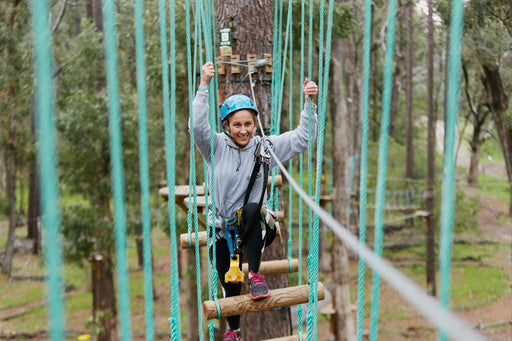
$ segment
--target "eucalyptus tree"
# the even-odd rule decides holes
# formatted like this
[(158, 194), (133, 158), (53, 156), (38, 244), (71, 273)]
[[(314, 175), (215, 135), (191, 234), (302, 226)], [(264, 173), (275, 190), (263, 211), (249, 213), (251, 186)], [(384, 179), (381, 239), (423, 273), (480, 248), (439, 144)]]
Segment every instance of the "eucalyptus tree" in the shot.
[(5, 173), (6, 197), (9, 219), (9, 224), (6, 248), (2, 262), (2, 273), (11, 275), (14, 250), (13, 244), (14, 242), (16, 222), (18, 213), (16, 207), (17, 201), (22, 200), (16, 196), (16, 184), (23, 181), (23, 177), (26, 172), (24, 168), (33, 150), (30, 143), (31, 139), (30, 129), (32, 78), (31, 69), (32, 63), (31, 44), (28, 6), (26, 2), (17, 0), (0, 2), (0, 42), (2, 46), (0, 53), (0, 110), (0, 149), (2, 154)]

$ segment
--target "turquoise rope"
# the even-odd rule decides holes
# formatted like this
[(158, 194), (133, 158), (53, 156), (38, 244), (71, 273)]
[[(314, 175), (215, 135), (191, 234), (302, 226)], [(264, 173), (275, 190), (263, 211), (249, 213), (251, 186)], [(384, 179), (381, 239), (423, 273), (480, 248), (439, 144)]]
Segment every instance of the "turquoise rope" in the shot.
[[(303, 200), (299, 195), (299, 206), (298, 223), (299, 227), (298, 246), (298, 257), (299, 261), (298, 268), (298, 285), (302, 285), (302, 270), (303, 266), (302, 262), (303, 248)], [(302, 83), (302, 79), (304, 75), (304, 52), (305, 30), (301, 28), (300, 66), (299, 74), (300, 76), (300, 83)], [(303, 337), (303, 312), (302, 305), (299, 305), (297, 309), (298, 319), (298, 329), (299, 341), (302, 341)], [(299, 184), (300, 188), (304, 188), (303, 179), (303, 154), (300, 154), (299, 159)], [(301, 0), (301, 27), (305, 27), (305, 0)], [(299, 93), (299, 108), (303, 108), (304, 99), (304, 95), (301, 90)]]
[[(310, 286), (309, 297), (309, 304), (307, 318), (307, 331), (308, 339), (310, 339), (317, 330), (318, 292), (318, 251), (319, 245), (318, 241), (319, 237), (319, 223), (317, 215), (313, 214), (312, 221), (310, 217), (310, 244), (308, 262), (309, 282)], [(321, 108), (320, 109), (322, 99), (323, 45), (324, 5), (324, 0), (320, 0), (319, 39), (320, 44), (318, 60), (318, 74), (319, 96), (320, 100), (318, 104), (318, 115), (321, 121), (322, 119)], [(321, 160), (317, 160), (317, 168), (316, 179), (321, 179)], [(315, 189), (315, 202), (319, 204), (319, 198), (320, 184)], [(319, 121), (318, 130), (321, 131), (321, 123)], [(310, 178), (310, 188), (312, 188), (311, 177)], [(320, 147), (320, 142), (316, 147)], [(312, 213), (311, 207), (309, 212)], [(318, 135), (319, 139), (322, 137)]]
[(49, 21), (49, 10), (48, 1), (42, 0), (33, 0), (30, 2), (31, 8), (31, 16), (34, 39), (34, 67), (36, 84), (35, 95), (36, 103), (39, 170), (41, 177), (41, 200), (43, 213), (42, 218), (45, 231), (45, 252), (47, 300), (49, 328), (49, 338), (54, 341), (64, 340), (64, 332), (65, 318), (63, 302), (62, 273), (62, 251), (60, 235), (60, 218), (57, 161), (56, 131), (53, 116), (54, 99), (52, 55), (52, 34)]
[[(170, 76), (171, 85), (170, 90), (170, 120), (164, 119), (164, 123), (167, 129), (166, 136), (169, 134), (166, 143), (166, 149), (170, 148), (168, 161), (169, 167), (168, 177), (171, 176), (168, 182), (169, 188), (175, 188), (176, 181), (175, 177), (176, 169), (176, 63), (171, 63)], [(180, 311), (178, 263), (177, 242), (177, 233), (176, 220), (172, 219), (170, 227), (171, 257), (171, 270), (172, 282), (176, 284), (171, 297), (172, 310), (173, 314), (173, 319), (171, 327), (173, 340), (181, 340), (181, 318)], [(176, 29), (175, 25), (176, 19), (175, 2), (171, 2), (170, 7), (170, 57), (172, 61), (176, 61)], [(175, 205), (167, 205), (173, 208), (173, 218), (175, 217)]]
[[(170, 92), (169, 85), (169, 75), (167, 41), (166, 15), (165, 0), (159, 0), (159, 9), (160, 31), (162, 68), (162, 90), (164, 123), (166, 154), (166, 178), (169, 190), (168, 202), (173, 203), (175, 199), (175, 167), (173, 158), (175, 152), (173, 148), (174, 140), (174, 126), (171, 127), (170, 99), (176, 96), (169, 96)], [(171, 316), (169, 319), (171, 326), (171, 340), (181, 340), (180, 304), (179, 303), (179, 284), (177, 270), (177, 264), (175, 207), (176, 205), (170, 204), (168, 206), (170, 238), (171, 260), (170, 258), (171, 270)]]
[[(192, 248), (192, 226), (194, 230), (196, 260), (196, 288), (201, 287), (200, 264), (200, 258), (197, 257), (198, 239), (199, 241), (198, 234), (199, 229), (198, 222), (197, 199), (197, 179), (195, 163), (195, 151), (194, 147), (195, 143), (194, 127), (192, 118), (189, 120), (190, 128), (190, 141), (189, 182), (189, 193), (192, 193), (192, 198), (189, 194), (189, 200), (192, 204), (189, 207), (187, 214), (187, 223), (188, 231), (189, 247)], [(193, 109), (192, 103), (193, 103), (195, 91), (195, 79), (193, 79), (193, 70), (196, 68), (192, 66), (192, 56), (190, 22), (190, 1), (186, 0), (186, 25), (187, 47), (188, 88), (189, 104), (189, 111), (190, 117), (192, 117)], [(197, 301), (197, 313), (199, 325), (202, 325), (201, 303), (201, 294), (196, 291)], [(200, 332), (200, 339), (204, 336)]]
[[(329, 4), (328, 16), (327, 33), (325, 45), (325, 61), (323, 56), (319, 58), (320, 62), (319, 69), (320, 70), (319, 79), (321, 79), (319, 95), (319, 119), (318, 130), (317, 153), (317, 157), (315, 197), (316, 203), (319, 204), (320, 200), (321, 181), (323, 161), (326, 113), (327, 109), (328, 87), (328, 78), (330, 67), (330, 58), (332, 38), (332, 31), (334, 7), (334, 1), (330, 1)], [(319, 216), (315, 213), (314, 220), (313, 236), (314, 242), (314, 247), (312, 251), (313, 257), (314, 273), (313, 280), (309, 282), (314, 285), (314, 289), (310, 291), (310, 302), (312, 294), (315, 303), (314, 325), (314, 330), (318, 330), (318, 315), (316, 314), (318, 307), (318, 273), (319, 251)], [(320, 21), (320, 41), (323, 43), (324, 4), (322, 0), (321, 6)], [(321, 46), (320, 51), (324, 50)]]
[[(372, 4), (372, 0), (366, 0), (365, 11), (365, 31), (363, 61), (363, 77), (362, 114), (361, 159), (360, 167), (359, 208), (359, 240), (361, 244), (366, 245), (366, 219), (367, 197), (367, 177), (368, 155), (368, 141), (369, 119), (369, 99), (370, 77), (370, 62), (372, 10), (371, 8)], [(358, 341), (363, 341), (364, 298), (365, 268), (365, 262), (363, 258), (359, 256), (358, 285), (358, 289), (357, 304), (358, 308), (357, 319), (357, 335)]]
[(123, 169), (120, 112), (119, 91), (117, 68), (117, 53), (115, 13), (114, 0), (105, 0), (103, 8), (107, 73), (107, 85), (109, 101), (109, 128), (111, 161), (114, 205), (114, 212), (117, 270), (119, 286), (118, 284), (118, 291), (120, 306), (120, 310), (121, 340), (131, 340), (130, 319), (130, 304), (126, 241), (126, 220), (124, 190), (124, 176)]
[[(385, 197), (385, 190), (387, 171), (387, 155), (389, 132), (390, 110), (392, 90), (392, 71), (394, 52), (395, 20), (396, 18), (396, 0), (390, 0), (388, 6), (388, 28), (386, 40), (386, 52), (384, 82), (383, 103), (380, 138), (379, 149), (378, 173), (376, 193), (375, 230), (374, 251), (378, 256), (382, 256), (383, 228)], [(373, 272), (373, 277), (371, 323), (370, 340), (373, 341), (377, 340), (379, 304), (380, 276), (377, 272)]]
[(141, 194), (142, 222), (143, 244), (144, 281), (145, 295), (146, 340), (153, 340), (154, 335), (153, 328), (153, 305), (152, 282), (151, 247), (150, 197), (149, 192), (148, 142), (147, 133), (146, 96), (146, 77), (144, 57), (145, 53), (143, 23), (143, 0), (135, 0), (135, 23), (136, 45), (136, 61), (138, 100), (139, 120), (139, 152), (140, 172)]
[[(293, 131), (293, 31), (291, 28), (289, 32), (290, 37), (289, 38), (290, 42), (289, 47), (289, 61), (290, 65), (289, 72), (289, 82), (288, 86), (289, 90), (289, 131)], [(293, 195), (292, 186), (289, 186), (288, 191), (288, 196), (289, 204), (288, 209), (289, 213), (288, 220), (288, 233), (289, 237), (288, 244), (288, 258), (290, 263), (289, 268), (290, 273), (293, 271), (291, 262), (293, 254), (293, 238), (292, 231), (293, 223), (292, 225), (293, 217)], [(290, 158), (289, 165), (289, 173), (293, 178), (293, 162)], [(290, 0), (288, 11), (292, 13), (292, 3)], [(291, 13), (291, 20), (293, 20), (293, 16)]]
[[(272, 60), (273, 58), (272, 67), (272, 83), (271, 88), (272, 108), (277, 108), (277, 95), (280, 73), (280, 53), (279, 34), (280, 30), (278, 18), (279, 18), (279, 9), (280, 7), (278, 2), (279, 0), (274, 1), (274, 22), (273, 49)], [(273, 129), (275, 125), (273, 121), (275, 116), (272, 112), (270, 119), (270, 135), (274, 134)], [(272, 192), (269, 197), (269, 201), (272, 201)], [(272, 208), (272, 205), (269, 206)]]
[[(209, 122), (211, 131), (210, 138), (210, 165), (211, 169), (210, 186), (210, 195), (212, 199), (211, 208), (211, 213), (212, 217), (216, 216), (215, 196), (214, 157), (214, 138), (216, 121), (215, 101), (216, 99), (211, 96), (209, 98)], [(216, 283), (218, 275), (217, 274), (216, 267), (212, 264), (216, 259), (215, 230), (215, 217), (211, 226), (207, 226), (207, 232), (208, 245), (212, 244), (212, 257), (213, 261), (211, 261), (209, 256), (209, 265), (212, 270), (212, 278), (210, 280), (213, 296), (217, 309), (217, 316), (220, 320), (221, 311), (217, 299), (217, 288)], [(212, 37), (209, 29), (212, 25), (212, 23), (202, 19), (203, 32), (205, 36), (204, 42), (207, 60), (212, 60)], [(211, 321), (209, 326), (210, 334), (211, 336), (213, 332), (213, 326)], [(210, 91), (213, 91), (211, 82), (209, 85)], [(213, 240), (210, 240), (210, 231), (213, 238)], [(200, 10), (204, 11), (201, 4)], [(205, 17), (204, 13), (201, 17)]]
[[(450, 291), (451, 281), (450, 277), (451, 269), (452, 244), (453, 232), (453, 217), (455, 198), (455, 138), (458, 107), (460, 60), (462, 35), (463, 13), (464, 9), (462, 0), (454, 0), (452, 4), (450, 33), (449, 66), (449, 79), (447, 93), (447, 111), (444, 162), (443, 164), (444, 172), (442, 190), (441, 231), (440, 242), (440, 296), (442, 306), (448, 310), (450, 302)], [(446, 340), (446, 332), (442, 329), (438, 339), (442, 341)]]

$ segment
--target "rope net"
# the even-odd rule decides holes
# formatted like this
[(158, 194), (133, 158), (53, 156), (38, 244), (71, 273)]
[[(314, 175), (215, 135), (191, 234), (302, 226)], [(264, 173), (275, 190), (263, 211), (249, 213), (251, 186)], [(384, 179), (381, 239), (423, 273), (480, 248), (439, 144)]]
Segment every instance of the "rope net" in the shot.
[[(357, 336), (361, 341), (362, 333), (365, 267), (370, 266), (373, 270), (373, 284), (370, 340), (376, 340), (378, 335), (379, 291), (380, 278), (384, 279), (421, 313), (441, 330), (440, 340), (448, 336), (458, 340), (483, 340), (484, 338), (449, 310), (450, 265), (453, 213), (453, 180), (454, 162), (452, 152), (445, 154), (441, 227), (441, 303), (425, 294), (419, 286), (381, 259), (382, 247), (382, 229), (384, 221), (387, 145), (394, 43), (394, 24), (396, 16), (396, 1), (389, 0), (384, 87), (379, 156), (379, 172), (377, 177), (374, 252), (366, 247), (368, 103), (369, 83), (369, 52), (371, 35), (371, 1), (366, 1), (362, 111), (362, 135), (359, 225), (360, 231), (359, 240), (319, 206), (323, 156), (333, 18), (335, 1), (328, 1), (327, 25), (324, 16), (325, 2), (321, 0), (319, 7), (319, 49), (317, 70), (319, 83), (319, 119), (316, 167), (313, 171), (313, 147), (310, 142), (307, 155), (308, 189), (304, 192), (303, 157), (299, 157), (300, 178), (298, 184), (292, 175), (293, 162), (286, 169), (270, 149), (272, 156), (289, 183), (290, 231), (292, 226), (292, 195), (299, 195), (299, 227), (298, 248), (299, 268), (298, 285), (302, 280), (302, 218), (303, 202), (308, 206), (309, 232), (308, 281), (311, 286), (307, 316), (307, 340), (315, 340), (318, 324), (318, 247), (319, 221), (323, 222), (350, 248), (359, 255)], [(46, 248), (53, 252), (46, 252), (48, 313), (51, 340), (63, 340), (65, 327), (62, 294), (62, 257), (55, 129), (53, 119), (54, 94), (52, 58), (52, 36), (49, 24), (49, 8), (47, 0), (31, 0), (34, 38), (34, 66), (36, 82), (36, 103), (39, 158)], [(126, 221), (120, 116), (115, 8), (113, 0), (104, 0), (105, 44), (109, 106), (109, 128), (114, 206), (120, 333), (121, 340), (130, 340), (132, 336), (130, 328), (130, 308), (126, 245)], [(177, 256), (177, 231), (175, 218), (176, 150), (176, 65), (172, 62), (176, 57), (176, 3), (172, 2), (168, 13), (165, 0), (158, 0), (161, 45), (163, 114), (165, 126), (166, 170), (169, 191), (170, 243), (171, 253), (170, 334), (172, 340), (180, 340), (182, 331), (180, 308)], [(146, 339), (151, 340), (154, 334), (153, 325), (152, 286), (148, 170), (145, 96), (146, 82), (142, 0), (136, 0), (134, 13), (136, 30), (138, 109), (139, 113), (141, 198), (143, 218), (146, 326)], [(194, 73), (204, 60), (216, 60), (214, 4), (212, 0), (197, 0), (194, 6), (186, 0), (186, 22), (189, 98), (191, 104), (195, 87)], [(274, 41), (272, 93), (273, 109), (271, 133), (279, 134), (286, 68), (293, 63), (292, 2), (288, 3), (286, 33), (282, 33), (283, 1), (278, 1), (275, 8), (275, 25), (279, 26)], [(453, 150), (453, 139), (457, 114), (458, 78), (463, 5), (461, 0), (453, 0), (451, 32), (454, 38), (450, 42), (450, 75), (448, 91), (447, 150)], [(194, 152), (191, 152), (190, 169), (190, 208), (188, 214), (189, 245), (195, 240), (197, 289), (197, 296), (201, 299), (200, 253), (198, 240), (197, 181)], [(307, 76), (313, 78), (314, 2), (309, 0)], [(219, 127), (217, 111), (217, 79), (210, 86), (210, 126)], [(217, 300), (216, 267), (210, 262), (208, 266), (208, 298)], [(211, 188), (205, 191), (207, 205), (215, 215), (214, 180), (212, 173)], [(300, 75), (305, 73), (305, 31), (301, 30)], [(279, 198), (273, 181), (269, 198), (274, 208)], [(289, 79), (290, 113), (292, 113), (293, 74), (290, 66)], [(301, 1), (301, 27), (306, 27), (306, 4)], [(208, 323), (209, 337), (213, 341), (214, 323)], [(194, 33), (193, 37), (191, 18), (192, 6), (195, 10)], [(302, 321), (302, 308), (298, 307), (299, 321)], [(302, 322), (297, 329), (302, 340)], [(290, 238), (288, 258), (292, 258)], [(199, 329), (204, 324), (199, 313)], [(190, 141), (193, 147), (194, 136), (192, 132)], [(213, 147), (210, 159), (213, 165)], [(304, 100), (301, 92), (300, 103)]]

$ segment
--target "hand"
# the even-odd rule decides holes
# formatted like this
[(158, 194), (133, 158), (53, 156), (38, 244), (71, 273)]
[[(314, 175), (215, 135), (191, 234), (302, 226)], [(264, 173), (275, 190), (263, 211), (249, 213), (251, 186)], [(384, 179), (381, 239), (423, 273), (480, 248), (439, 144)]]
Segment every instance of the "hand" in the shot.
[(215, 74), (214, 64), (211, 62), (206, 62), (202, 67), (202, 71), (201, 78), (200, 87), (203, 87), (207, 88), (209, 84), (210, 80)]
[(316, 96), (318, 93), (318, 87), (316, 83), (312, 81), (309, 81), (308, 78), (305, 78), (303, 86), (303, 93), (307, 96)]

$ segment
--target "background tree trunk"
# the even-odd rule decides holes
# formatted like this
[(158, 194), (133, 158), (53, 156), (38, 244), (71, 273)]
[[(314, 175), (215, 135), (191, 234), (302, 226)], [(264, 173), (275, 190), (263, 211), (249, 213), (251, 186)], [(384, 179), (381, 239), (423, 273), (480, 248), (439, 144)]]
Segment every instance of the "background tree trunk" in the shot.
[(471, 140), (470, 142), (471, 152), (470, 162), (468, 174), (468, 184), (473, 186), (478, 184), (479, 166), (479, 162), (480, 150), (482, 145), (482, 141), (480, 138), (481, 130), (481, 126), (475, 124)]
[[(331, 49), (332, 73), (330, 77), (330, 93), (329, 100), (332, 118), (333, 140), (333, 174), (334, 184), (333, 217), (347, 227), (350, 222), (349, 202), (350, 198), (349, 161), (353, 151), (352, 147), (353, 143), (352, 124), (347, 108), (343, 85), (344, 74), (343, 69), (343, 42), (339, 39), (333, 39)], [(336, 339), (341, 341), (350, 340), (355, 340), (355, 329), (351, 309), (349, 285), (349, 265), (347, 248), (336, 236), (333, 240), (332, 262), (333, 266), (333, 301), (335, 310), (333, 331)]]
[[(414, 134), (413, 121), (413, 69), (414, 47), (414, 38), (413, 13), (414, 3), (410, 0), (406, 6), (407, 31), (408, 39), (406, 58), (407, 65), (406, 66), (406, 102), (407, 122), (406, 145), (406, 179), (412, 179), (414, 166), (414, 151), (413, 138)], [(406, 226), (411, 227), (413, 226), (414, 222), (413, 218), (405, 220)], [(407, 214), (413, 213), (412, 211), (408, 211)], [(407, 185), (409, 188), (409, 181)]]
[(503, 86), (498, 66), (494, 65), (492, 66), (482, 65), (482, 72), (481, 79), (487, 94), (487, 102), (493, 116), (504, 156), (507, 174), (510, 186), (510, 195), (511, 199), (509, 202), (509, 216), (512, 216), (512, 129), (508, 127), (506, 115), (506, 112), (508, 108), (508, 97)]
[(36, 161), (33, 159), (30, 166), (29, 183), (29, 195), (28, 202), (27, 225), (27, 238), (32, 239), (33, 241), (33, 245), (32, 254), (38, 254), (40, 245), (39, 227), (40, 207), (40, 195), (39, 178)]
[(100, 255), (94, 255), (91, 261), (93, 304), (93, 320), (100, 328), (100, 332), (96, 339), (99, 341), (109, 341), (115, 339), (116, 335), (116, 309), (115, 294), (113, 278), (113, 268), (112, 263), (109, 258), (105, 258)]
[(436, 296), (436, 283), (435, 276), (436, 272), (435, 241), (435, 233), (434, 210), (435, 206), (434, 197), (435, 165), (435, 152), (436, 130), (436, 117), (434, 109), (434, 66), (433, 11), (432, 0), (428, 0), (428, 31), (427, 74), (427, 99), (428, 115), (427, 170), (426, 203), (426, 209), (429, 214), (426, 218), (427, 232), (426, 231), (427, 255), (426, 267), (427, 289), (428, 294)]
[[(268, 0), (255, 1), (243, 0), (227, 0), (223, 1), (217, 0), (216, 5), (216, 29), (218, 33), (221, 27), (230, 27), (232, 34), (232, 55), (240, 55), (240, 60), (247, 60), (247, 54), (255, 54), (258, 59), (263, 58), (265, 53), (271, 54), (273, 50), (272, 44), (273, 40), (273, 20), (272, 1)], [(291, 321), (288, 307), (275, 310), (242, 315), (241, 328), (244, 340), (259, 340), (273, 338), (288, 335), (291, 329)], [(256, 103), (260, 113), (265, 131), (270, 127), (271, 105), (271, 75), (260, 68), (252, 77), (255, 84), (254, 88)], [(238, 93), (245, 94), (252, 97), (247, 75), (248, 68), (241, 67), (241, 74), (231, 74), (232, 66), (226, 65), (226, 76), (219, 76), (219, 94), (221, 102), (230, 95)], [(286, 258), (287, 252), (286, 241), (288, 237), (286, 229), (281, 228), (281, 238), (276, 238), (271, 246), (266, 249), (261, 260), (280, 259)], [(288, 287), (288, 278), (286, 274), (267, 276), (266, 280), (270, 289)]]
[[(12, 260), (14, 252), (14, 244), (16, 221), (16, 178), (17, 156), (17, 130), (15, 114), (17, 108), (9, 108), (6, 121), (3, 125), (4, 132), (7, 138), (7, 147), (4, 151), (4, 155), (6, 182), (6, 192), (8, 200), (9, 212), (9, 223), (6, 247), (2, 264), (2, 273), (10, 276), (12, 268)], [(15, 20), (17, 13), (17, 7), (20, 2), (19, 0), (13, 0), (11, 12), (9, 16), (8, 26), (11, 31), (15, 29)], [(8, 97), (16, 98), (16, 92), (15, 79), (10, 79), (8, 87)], [(13, 50), (15, 47), (9, 44), (6, 49), (6, 58), (13, 58), (15, 54)]]

